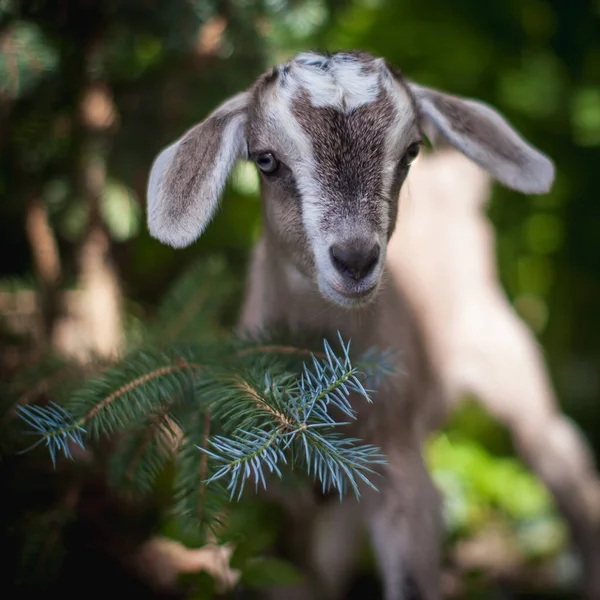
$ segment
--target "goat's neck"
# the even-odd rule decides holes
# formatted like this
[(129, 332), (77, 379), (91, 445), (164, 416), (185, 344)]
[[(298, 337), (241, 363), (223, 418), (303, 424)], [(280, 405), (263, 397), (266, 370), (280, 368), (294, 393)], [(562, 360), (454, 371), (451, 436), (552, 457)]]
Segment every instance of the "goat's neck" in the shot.
[(241, 321), (242, 328), (259, 329), (266, 326), (279, 324), (299, 332), (315, 331), (331, 335), (338, 331), (346, 338), (361, 346), (374, 344), (381, 339), (381, 319), (383, 312), (383, 303), (389, 304), (390, 294), (388, 287), (392, 282), (386, 282), (385, 288), (373, 302), (364, 308), (347, 310), (334, 305), (322, 297), (316, 284), (298, 270), (266, 233), (255, 247), (248, 282), (248, 291)]

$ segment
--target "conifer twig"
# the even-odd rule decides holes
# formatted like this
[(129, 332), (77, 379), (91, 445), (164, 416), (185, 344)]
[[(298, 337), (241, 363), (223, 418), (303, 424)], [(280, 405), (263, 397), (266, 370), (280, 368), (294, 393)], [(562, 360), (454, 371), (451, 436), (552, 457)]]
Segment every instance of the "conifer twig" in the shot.
[(203, 369), (201, 365), (189, 363), (181, 357), (175, 365), (167, 365), (145, 374), (122, 386), (106, 397), (98, 404), (89, 411), (80, 421), (82, 424), (90, 420), (100, 411), (104, 409), (112, 402), (138, 387), (151, 381), (167, 374), (186, 369), (197, 370)]

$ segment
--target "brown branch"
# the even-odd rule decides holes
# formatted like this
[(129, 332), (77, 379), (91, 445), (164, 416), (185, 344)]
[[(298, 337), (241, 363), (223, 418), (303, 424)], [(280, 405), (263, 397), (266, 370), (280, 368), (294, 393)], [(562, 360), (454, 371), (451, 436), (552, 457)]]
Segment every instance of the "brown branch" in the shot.
[(201, 370), (203, 367), (197, 364), (189, 363), (184, 359), (179, 359), (177, 364), (173, 365), (167, 365), (137, 378), (121, 387), (108, 396), (99, 404), (90, 410), (81, 421), (87, 422), (112, 402), (134, 389), (152, 380), (177, 371), (186, 369), (193, 370)]
[(137, 451), (133, 457), (129, 467), (126, 472), (125, 477), (127, 480), (132, 481), (135, 468), (143, 452), (150, 442), (153, 434), (157, 427), (160, 428), (163, 424), (168, 412), (173, 404), (173, 400), (166, 404), (161, 411), (155, 414), (151, 420), (151, 423), (147, 426), (145, 434)]
[[(200, 486), (198, 496), (198, 512), (199, 522), (201, 522), (204, 516), (203, 506), (204, 508), (204, 495), (206, 487), (206, 483), (205, 483), (208, 472), (208, 454), (204, 451), (202, 454), (200, 469)], [(202, 442), (202, 447), (205, 451), (208, 446), (208, 440), (210, 436), (211, 416), (209, 411), (207, 410), (205, 414), (204, 425), (204, 432)]]
[(260, 394), (245, 381), (239, 377), (235, 377), (238, 383), (238, 388), (245, 392), (256, 401), (256, 406), (264, 409), (278, 419), (283, 427), (288, 428), (292, 428), (294, 424), (293, 420), (282, 413), (276, 410), (268, 404)]
[(21, 395), (14, 404), (13, 410), (8, 411), (5, 415), (3, 419), (5, 423), (15, 416), (15, 410), (17, 406), (27, 406), (46, 392), (57, 383), (67, 378), (71, 371), (71, 367), (65, 367), (60, 369), (56, 372), (40, 380), (36, 384)]
[(26, 220), (26, 230), (33, 256), (35, 267), (43, 284), (47, 286), (55, 286), (59, 279), (61, 274), (61, 266), (57, 242), (49, 222), (49, 217), (46, 204), (36, 195), (32, 195), (28, 202)]

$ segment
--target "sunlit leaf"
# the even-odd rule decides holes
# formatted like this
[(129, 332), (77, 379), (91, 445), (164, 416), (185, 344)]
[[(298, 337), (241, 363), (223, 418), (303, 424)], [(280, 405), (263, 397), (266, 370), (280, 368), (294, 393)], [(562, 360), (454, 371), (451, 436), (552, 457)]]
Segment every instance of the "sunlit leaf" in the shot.
[(100, 207), (102, 216), (109, 229), (112, 236), (116, 241), (125, 241), (136, 235), (139, 231), (141, 219), (141, 208), (139, 203), (131, 190), (120, 182), (110, 181), (106, 186), (103, 191)]

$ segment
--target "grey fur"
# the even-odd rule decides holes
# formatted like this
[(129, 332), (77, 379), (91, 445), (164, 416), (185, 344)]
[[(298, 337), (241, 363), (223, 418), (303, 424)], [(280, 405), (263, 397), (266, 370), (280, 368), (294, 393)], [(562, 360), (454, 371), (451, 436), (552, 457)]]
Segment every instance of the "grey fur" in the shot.
[(382, 227), (378, 206), (384, 194), (381, 171), (377, 167), (385, 162), (385, 136), (396, 108), (387, 94), (380, 93), (379, 98), (373, 103), (360, 107), (347, 116), (333, 107), (313, 107), (306, 93), (293, 101), (292, 113), (303, 129), (313, 141), (313, 150), (318, 168), (315, 175), (328, 195), (322, 197), (327, 206), (322, 225), (323, 232), (335, 228), (340, 219), (355, 218), (361, 213), (371, 221), (374, 228)]
[(423, 118), (450, 143), (486, 170), (506, 186), (525, 193), (540, 194), (548, 192), (554, 180), (554, 165), (550, 159), (526, 142), (507, 122), (500, 114), (491, 107), (481, 102), (469, 99), (465, 99), (413, 84), (411, 86)]
[[(148, 225), (151, 234), (164, 243), (177, 248), (189, 245), (201, 234), (216, 212), (223, 187), (235, 162), (243, 154), (247, 94), (243, 93), (229, 100), (211, 114), (206, 120), (192, 128), (179, 140), (161, 152), (152, 165), (148, 188)], [(230, 133), (226, 136), (229, 127)]]

